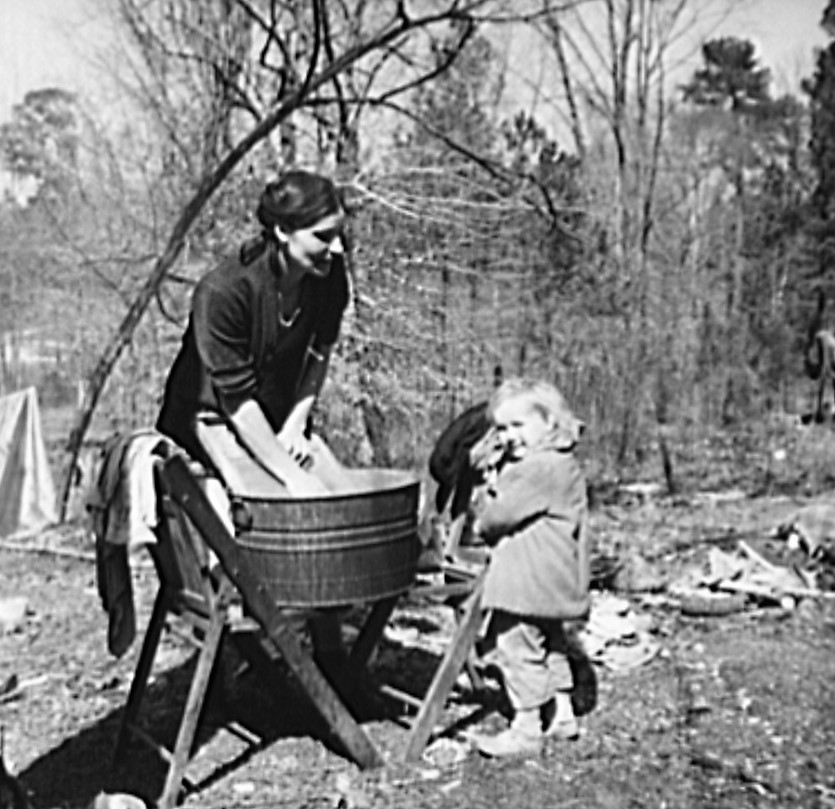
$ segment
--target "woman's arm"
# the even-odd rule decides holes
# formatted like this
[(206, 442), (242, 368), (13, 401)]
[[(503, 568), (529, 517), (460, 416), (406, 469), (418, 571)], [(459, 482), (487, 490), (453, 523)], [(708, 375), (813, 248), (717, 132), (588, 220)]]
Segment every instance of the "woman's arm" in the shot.
[(256, 460), (274, 477), (287, 488), (290, 495), (313, 496), (327, 493), (327, 488), (317, 477), (303, 469), (291, 456), (278, 440), (260, 406), (254, 399), (246, 399), (229, 416), (239, 439)]
[(304, 370), (296, 390), (295, 403), (279, 432), (279, 439), (297, 461), (303, 463), (311, 457), (311, 451), (306, 432), (311, 412), (325, 382), (332, 350), (337, 341), (343, 316), (350, 297), (349, 280), (342, 256), (335, 256), (333, 266), (319, 293), (324, 303), (311, 343), (308, 347)]
[(310, 446), (305, 432), (312, 409), (326, 379), (331, 351), (331, 347), (320, 350), (310, 347), (308, 351), (306, 367), (298, 389), (296, 402), (278, 434), (279, 441), (293, 459), (300, 463), (305, 462), (310, 456)]

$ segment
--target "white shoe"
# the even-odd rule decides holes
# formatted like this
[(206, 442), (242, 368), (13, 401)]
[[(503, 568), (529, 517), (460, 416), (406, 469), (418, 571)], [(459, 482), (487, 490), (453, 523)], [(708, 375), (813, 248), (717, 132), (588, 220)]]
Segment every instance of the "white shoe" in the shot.
[(511, 726), (505, 730), (493, 736), (475, 736), (473, 740), (478, 751), (483, 755), (493, 758), (537, 755), (541, 752), (543, 739), (542, 734), (536, 735), (531, 735)]
[(542, 707), (541, 711), (544, 737), (555, 738), (565, 740), (576, 740), (580, 734), (579, 725), (573, 711), (569, 695), (561, 693)]
[(544, 737), (542, 732), (540, 712), (538, 708), (517, 711), (509, 728), (493, 736), (476, 735), (473, 740), (478, 751), (487, 757), (506, 757), (538, 755), (541, 751)]

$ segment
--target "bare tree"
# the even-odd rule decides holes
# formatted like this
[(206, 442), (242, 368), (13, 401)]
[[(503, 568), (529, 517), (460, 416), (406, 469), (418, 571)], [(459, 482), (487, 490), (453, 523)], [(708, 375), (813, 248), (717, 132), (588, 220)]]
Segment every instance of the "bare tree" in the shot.
[[(233, 26), (232, 45), (208, 42), (201, 34), (206, 18), (217, 13), (218, 3), (208, 2), (141, 3), (122, 0), (122, 9), (149, 68), (138, 76), (152, 84), (146, 97), (157, 100), (158, 123), (167, 123), (176, 157), (191, 168), (191, 192), (182, 207), (151, 270), (88, 377), (85, 398), (70, 435), (61, 509), (63, 518), (79, 450), (108, 377), (160, 287), (181, 254), (189, 234), (205, 206), (238, 165), (296, 113), (314, 111), (322, 105), (325, 88), (336, 89), (337, 100), (344, 85), (339, 80), (352, 71), (363, 73), (365, 94), (370, 96), (384, 64), (395, 63), (399, 70), (386, 73), (385, 97), (394, 98), (411, 90), (438, 73), (438, 63), (422, 63), (418, 39), (444, 36), (457, 23), (462, 43), (469, 35), (477, 15), (497, 6), (487, 0), (441, 0), (420, 5), (421, 12), (413, 13), (407, 2), (335, 4), (318, 0), (256, 3), (245, 0), (228, 0), (220, 5), (222, 12), (213, 31)], [(174, 113), (191, 88), (186, 84), (171, 88), (166, 80), (175, 65), (185, 64), (211, 79), (213, 91), (207, 102), (214, 126), (201, 130), (206, 148), (196, 153), (192, 143), (179, 139)], [(171, 24), (181, 35), (174, 43), (160, 36)], [(456, 46), (448, 47), (448, 62), (455, 60)], [(347, 106), (336, 106), (344, 122)], [(362, 17), (365, 27), (350, 26)], [(202, 162), (194, 163), (195, 154), (201, 154)]]
[[(669, 121), (668, 66), (676, 55), (676, 45), (697, 12), (692, 0), (658, 3), (651, 0), (589, 0), (571, 9), (557, 9), (541, 23), (541, 31), (552, 47), (569, 115), (570, 130), (577, 154), (585, 156), (588, 184), (595, 199), (602, 244), (596, 257), (589, 256), (598, 266), (598, 295), (612, 302), (613, 309), (605, 335), (618, 367), (615, 371), (618, 396), (609, 395), (597, 407), (612, 421), (620, 423), (618, 455), (622, 458), (634, 442), (636, 421), (647, 404), (648, 374), (664, 349), (663, 293), (665, 280), (657, 264), (662, 250), (657, 231), (659, 212), (659, 176), (665, 165), (664, 145)], [(576, 354), (598, 351), (594, 345), (578, 346)]]

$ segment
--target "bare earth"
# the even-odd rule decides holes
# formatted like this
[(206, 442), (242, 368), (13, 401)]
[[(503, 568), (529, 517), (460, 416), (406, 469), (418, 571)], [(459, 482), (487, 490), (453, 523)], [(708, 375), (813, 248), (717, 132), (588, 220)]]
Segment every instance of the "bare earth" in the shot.
[[(635, 609), (652, 617), (653, 634), (662, 650), (650, 663), (618, 674), (597, 666), (597, 705), (582, 719), (583, 734), (578, 742), (548, 742), (542, 756), (496, 763), (471, 753), (461, 762), (400, 763), (406, 732), (385, 710), (371, 711), (363, 725), (390, 762), (379, 770), (362, 772), (328, 745), (317, 719), (289, 681), (279, 684), (284, 708), (278, 709), (249, 672), (241, 673), (230, 651), (221, 703), (216, 699), (208, 713), (190, 776), (199, 783), (199, 793), (187, 796), (186, 807), (449, 807), (671, 807), (835, 807), (835, 600), (804, 600), (792, 611), (752, 603), (743, 612), (719, 617), (687, 617), (671, 602), (629, 594)], [(127, 765), (113, 770), (110, 762), (120, 716), (157, 584), (154, 570), (140, 557), (133, 571), (140, 632), (128, 653), (117, 661), (106, 650), (106, 619), (98, 598), (90, 541), (79, 528), (66, 528), (41, 537), (42, 552), (0, 549), (0, 597), (26, 594), (30, 607), (23, 627), (0, 637), (0, 684), (15, 674), (21, 687), (0, 698), (6, 763), (28, 790), (34, 809), (87, 807), (99, 791), (136, 793), (151, 805), (162, 786), (163, 768), (142, 748), (132, 747)], [(669, 582), (688, 568), (703, 565), (712, 546), (732, 548), (738, 535), (776, 562), (784, 558), (784, 547), (768, 535), (807, 498), (770, 493), (768, 497), (659, 499), (645, 503), (603, 502), (594, 511), (595, 536), (605, 550), (638, 549)], [(168, 636), (157, 664), (145, 711), (157, 728), (175, 730), (190, 671), (191, 651), (175, 636)], [(419, 648), (400, 648), (385, 641), (372, 671), (415, 686), (431, 674), (434, 658)], [(265, 736), (265, 745), (254, 751), (221, 728), (220, 718), (231, 716)], [(455, 719), (480, 705), (450, 703), (447, 719)], [(500, 727), (505, 720), (495, 711), (479, 721), (483, 727)], [(421, 632), (445, 631), (429, 614)], [(74, 558), (55, 551), (89, 554), (90, 558)], [(404, 623), (405, 606), (394, 622)]]

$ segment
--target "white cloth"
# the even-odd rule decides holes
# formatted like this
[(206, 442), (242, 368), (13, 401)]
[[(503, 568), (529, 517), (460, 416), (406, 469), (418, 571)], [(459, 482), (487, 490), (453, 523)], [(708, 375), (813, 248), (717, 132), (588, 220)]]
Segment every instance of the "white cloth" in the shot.
[(36, 389), (30, 388), (0, 397), (0, 537), (37, 531), (57, 522), (57, 505), (54, 487), (42, 434)]

